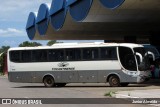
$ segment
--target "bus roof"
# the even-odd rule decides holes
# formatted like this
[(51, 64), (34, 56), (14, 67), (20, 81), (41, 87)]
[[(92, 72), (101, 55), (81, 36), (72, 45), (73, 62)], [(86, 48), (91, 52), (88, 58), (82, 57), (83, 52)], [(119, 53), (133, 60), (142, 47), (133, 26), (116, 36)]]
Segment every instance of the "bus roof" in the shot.
[(58, 43), (56, 44), (55, 44), (51, 46), (44, 46), (30, 47), (22, 47), (10, 48), (9, 51), (14, 50), (23, 50), (38, 49), (56, 49), (71, 48), (83, 48), (87, 47), (85, 48), (90, 47), (110, 47), (114, 46), (112, 47), (118, 46), (122, 46), (131, 48), (138, 47), (143, 47), (142, 45), (131, 43)]

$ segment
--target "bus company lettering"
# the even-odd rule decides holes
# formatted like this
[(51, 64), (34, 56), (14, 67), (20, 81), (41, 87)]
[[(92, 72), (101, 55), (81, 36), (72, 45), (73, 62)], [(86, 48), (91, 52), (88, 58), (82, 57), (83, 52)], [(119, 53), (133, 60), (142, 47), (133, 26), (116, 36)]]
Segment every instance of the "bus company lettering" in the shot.
[(69, 63), (65, 62), (61, 62), (57, 64), (59, 68), (52, 68), (53, 71), (71, 71), (75, 70), (75, 67), (68, 67), (69, 65)]
[(71, 71), (75, 70), (74, 66), (73, 68), (52, 68), (52, 70), (57, 71)]

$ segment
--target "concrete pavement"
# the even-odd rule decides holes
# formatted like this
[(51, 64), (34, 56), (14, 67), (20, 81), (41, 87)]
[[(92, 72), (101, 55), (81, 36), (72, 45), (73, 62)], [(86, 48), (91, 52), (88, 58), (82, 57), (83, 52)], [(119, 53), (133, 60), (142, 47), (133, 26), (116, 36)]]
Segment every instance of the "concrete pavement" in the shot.
[[(140, 89), (142, 88), (131, 90), (121, 91), (117, 91), (115, 95), (116, 98), (160, 98), (160, 79), (152, 79), (144, 83), (141, 84), (144, 84), (149, 85), (153, 88), (142, 89), (144, 88)], [(158, 86), (156, 88), (151, 86)]]
[[(111, 97), (120, 98), (125, 98), (130, 99), (134, 98), (137, 99), (141, 99), (141, 101), (144, 101), (146, 99), (152, 99), (150, 98), (156, 99), (156, 101), (160, 102), (159, 101), (159, 99), (157, 100), (156, 98), (160, 98), (160, 88), (159, 84), (160, 86), (160, 79), (155, 79), (157, 80), (151, 80), (145, 83), (146, 84), (158, 85), (159, 87), (159, 88), (155, 89), (154, 88), (152, 89), (148, 89), (142, 90), (144, 89), (140, 90), (133, 90), (123, 91), (119, 91), (115, 92), (115, 94)], [(148, 105), (156, 106), (160, 107), (160, 104), (150, 104)]]
[(160, 99), (156, 99), (156, 98), (160, 98), (160, 89), (151, 89), (147, 90), (139, 90), (125, 91), (119, 91), (115, 93), (117, 94), (113, 95), (113, 97), (118, 98), (128, 98), (125, 100), (129, 100), (138, 99), (135, 101), (139, 101), (137, 102), (135, 103), (139, 103), (140, 100), (141, 101), (140, 104), (143, 104), (144, 101), (149, 99), (149, 101), (153, 101), (153, 100), (157, 102), (155, 103), (156, 102), (152, 102), (152, 104), (148, 104), (149, 106), (153, 106), (160, 107), (160, 103), (159, 105)]
[[(8, 81), (7, 77), (3, 76), (0, 76), (0, 97), (3, 98), (108, 98), (108, 96), (105, 96), (103, 95), (110, 91), (121, 92), (128, 90), (142, 90), (159, 89), (160, 86), (159, 85), (141, 84), (131, 84), (127, 87), (110, 87), (109, 84), (103, 84), (105, 83), (97, 84), (76, 84), (78, 83), (72, 84), (67, 84), (66, 87), (56, 88), (47, 88), (41, 83), (12, 83)], [(95, 107), (99, 106), (100, 107), (123, 107), (145, 107), (149, 105), (137, 104), (139, 105), (129, 104), (113, 104), (102, 104), (98, 105), (98, 104), (93, 105), (87, 104), (89, 105), (84, 104), (76, 105), (64, 105), (59, 104), (61, 105), (48, 105), (45, 107), (63, 107), (61, 106), (70, 107), (74, 106), (79, 107), (91, 107), (89, 106)], [(41, 107), (37, 105), (37, 106), (34, 105), (34, 107), (35, 107)], [(6, 105), (5, 107), (9, 107), (11, 106)], [(14, 107), (20, 107), (18, 106), (20, 105), (16, 106)]]
[(148, 90), (139, 90), (125, 91), (120, 91), (116, 92), (115, 97), (118, 98), (160, 98), (160, 89), (150, 89)]

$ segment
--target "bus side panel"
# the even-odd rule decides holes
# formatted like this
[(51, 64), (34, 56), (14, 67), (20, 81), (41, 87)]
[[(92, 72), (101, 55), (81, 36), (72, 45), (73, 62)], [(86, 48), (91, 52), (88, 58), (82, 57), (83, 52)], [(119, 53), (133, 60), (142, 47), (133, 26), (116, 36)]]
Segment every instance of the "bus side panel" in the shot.
[(34, 72), (9, 72), (8, 77), (10, 82), (17, 82), (30, 83), (34, 80), (33, 79)]
[(35, 72), (34, 73), (34, 77), (33, 82), (43, 82), (43, 77), (47, 75), (51, 75), (54, 79), (55, 82), (58, 83), (59, 83), (63, 81), (60, 79), (62, 79), (61, 75), (61, 71), (37, 71)]
[[(98, 82), (101, 83), (106, 83), (107, 81), (107, 76), (109, 73), (113, 73), (113, 71), (111, 70), (101, 70), (103, 71), (98, 71)], [(114, 72), (115, 72), (115, 71), (114, 70)]]
[(133, 77), (129, 75), (128, 75), (124, 72), (121, 70), (104, 70), (102, 71), (98, 71), (98, 82), (101, 83), (106, 83), (107, 82), (107, 78), (111, 75), (117, 75), (119, 77), (120, 81), (120, 82), (124, 82), (135, 83), (137, 82), (137, 77)]
[[(135, 77), (127, 74), (123, 71), (121, 71), (120, 73), (119, 71), (120, 78), (120, 82), (126, 82), (133, 83), (137, 83), (138, 81), (138, 79), (136, 75)], [(129, 70), (129, 72), (130, 72), (130, 71)]]
[(21, 72), (9, 72), (9, 73), (8, 77), (10, 82), (14, 82), (29, 83), (41, 83), (43, 82), (43, 78), (45, 75), (49, 75), (53, 76), (54, 79), (56, 83), (58, 82), (62, 82), (61, 79), (61, 72), (59, 71), (53, 71), (55, 72), (51, 71), (46, 72), (48, 71), (32, 71), (26, 72), (28, 71), (23, 71)]
[(96, 74), (99, 72), (92, 70), (88, 70), (86, 71), (78, 71), (79, 77), (79, 83), (97, 83), (98, 79), (97, 80), (98, 75)]
[(61, 81), (62, 79), (62, 83), (77, 83), (78, 81), (78, 75), (77, 71), (60, 71), (62, 76)]

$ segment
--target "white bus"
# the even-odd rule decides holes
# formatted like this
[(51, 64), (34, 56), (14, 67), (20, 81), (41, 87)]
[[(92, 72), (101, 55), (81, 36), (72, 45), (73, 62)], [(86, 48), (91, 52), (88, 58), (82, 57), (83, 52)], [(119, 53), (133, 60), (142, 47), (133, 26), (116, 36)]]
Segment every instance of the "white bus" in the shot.
[(10, 82), (36, 83), (44, 83), (44, 85), (48, 87), (57, 86), (64, 86), (68, 83), (105, 83), (109, 82), (110, 86), (126, 86), (130, 83), (139, 83), (144, 81), (150, 78), (151, 74), (150, 72), (150, 68), (147, 55), (143, 46), (136, 44), (132, 44), (126, 43), (128, 44), (108, 43), (76, 43), (72, 44), (56, 44), (52, 46), (40, 47), (28, 47), (10, 48), (8, 51), (8, 77)]

